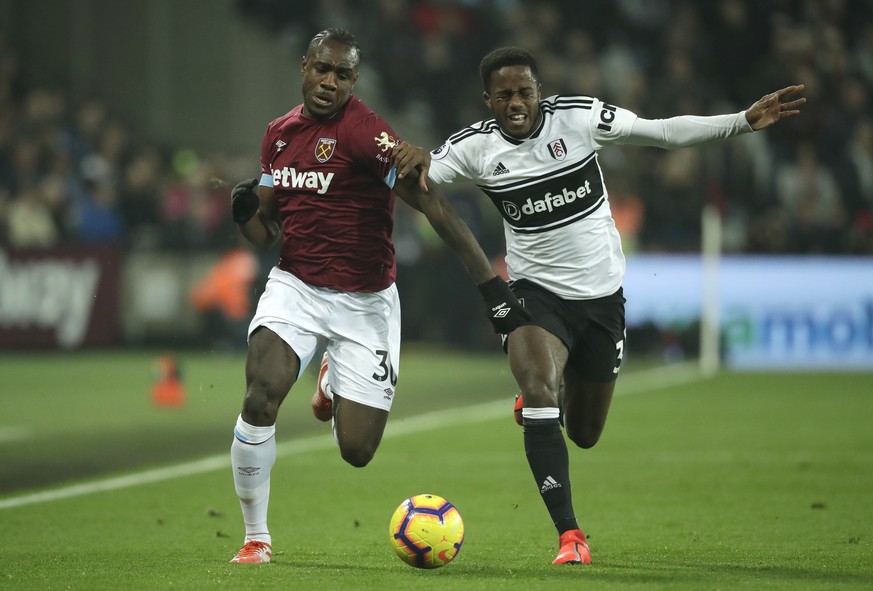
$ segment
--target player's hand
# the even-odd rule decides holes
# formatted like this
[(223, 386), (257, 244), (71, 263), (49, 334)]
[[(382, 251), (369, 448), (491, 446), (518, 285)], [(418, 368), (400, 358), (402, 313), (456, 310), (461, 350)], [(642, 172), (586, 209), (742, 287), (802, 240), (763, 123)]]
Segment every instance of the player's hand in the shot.
[(525, 322), (531, 319), (530, 313), (524, 308), (510, 289), (507, 283), (498, 275), (478, 286), (486, 307), (486, 313), (496, 333), (508, 334)]
[(794, 100), (786, 101), (790, 96), (803, 91), (805, 86), (801, 84), (787, 87), (764, 96), (746, 110), (746, 119), (754, 131), (767, 128), (782, 119), (800, 114), (799, 107), (806, 103), (806, 98), (799, 98)]
[(234, 221), (240, 225), (244, 224), (250, 220), (258, 211), (260, 205), (260, 201), (256, 191), (259, 181), (256, 177), (241, 182), (235, 186), (231, 193), (232, 205), (232, 216)]
[(419, 185), (423, 192), (428, 192), (426, 181), (431, 163), (431, 157), (430, 152), (401, 140), (392, 148), (392, 153), (398, 173), (398, 177), (402, 179), (413, 170), (418, 169), (419, 173)]

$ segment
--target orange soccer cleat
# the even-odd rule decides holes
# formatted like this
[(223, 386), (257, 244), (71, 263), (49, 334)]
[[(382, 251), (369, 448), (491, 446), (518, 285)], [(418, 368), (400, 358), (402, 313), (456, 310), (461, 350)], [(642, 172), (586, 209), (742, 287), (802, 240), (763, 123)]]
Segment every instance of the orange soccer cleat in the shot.
[(232, 563), (240, 563), (257, 564), (270, 563), (272, 555), (272, 549), (269, 543), (251, 540), (249, 540), (230, 561)]
[(332, 399), (325, 393), (328, 388), (327, 381), (327, 376), (328, 362), (326, 351), (322, 359), (317, 379), (317, 388), (311, 399), (311, 405), (314, 416), (319, 420), (323, 422), (329, 421), (333, 418), (332, 403)]
[(591, 559), (590, 552), (585, 535), (580, 529), (565, 531), (560, 537), (558, 554), (552, 564), (591, 564)]

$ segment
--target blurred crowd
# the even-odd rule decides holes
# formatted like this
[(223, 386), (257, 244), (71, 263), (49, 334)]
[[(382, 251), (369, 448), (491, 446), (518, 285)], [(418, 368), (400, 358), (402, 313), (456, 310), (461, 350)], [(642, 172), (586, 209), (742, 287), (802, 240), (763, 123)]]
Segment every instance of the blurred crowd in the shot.
[[(346, 27), (359, 37), (364, 61), (358, 92), (401, 133), (434, 147), (459, 128), (488, 116), (482, 104), (478, 64), (485, 52), (499, 45), (519, 45), (532, 51), (540, 61), (544, 94), (589, 94), (648, 118), (738, 112), (768, 92), (796, 82), (806, 84), (804, 114), (767, 131), (693, 149), (671, 151), (610, 147), (600, 153), (615, 216), (629, 252), (699, 250), (701, 204), (714, 203), (724, 213), (724, 247), (728, 252), (779, 253), (873, 254), (873, 0), (587, 0), (381, 0), (365, 3), (343, 0), (302, 3), (282, 0), (237, 0), (239, 16), (287, 41), (300, 56), (313, 32), (328, 26)], [(251, 175), (251, 155), (202, 154), (153, 141), (97, 97), (75, 103), (62, 89), (32, 87), (26, 68), (13, 49), (0, 43), (0, 242), (14, 248), (38, 248), (69, 242), (109, 242), (136, 249), (229, 249), (237, 244), (237, 233), (228, 216), (228, 183)], [(398, 211), (397, 238), (401, 264), (445, 256), (443, 248), (412, 210)], [(489, 250), (496, 253), (503, 247), (500, 220), (474, 187), (458, 186), (451, 194)]]
[(17, 249), (37, 249), (72, 243), (116, 245), (123, 248), (166, 249), (228, 248), (238, 233), (229, 218), (229, 189), (222, 180), (233, 174), (239, 175), (238, 157), (218, 155), (200, 156), (191, 150), (162, 145), (148, 136), (96, 96), (75, 103), (63, 88), (34, 87), (28, 83), (28, 71), (14, 51), (0, 40), (0, 244)]
[[(724, 247), (729, 252), (873, 254), (873, 2), (866, 0), (556, 0), (381, 0), (372, 3), (326, 0), (303, 12), (280, 0), (238, 0), (243, 12), (277, 32), (305, 42), (310, 32), (330, 23), (348, 28), (360, 38), (367, 77), (378, 78), (377, 88), (367, 87), (367, 97), (400, 132), (426, 138), (432, 148), (463, 126), (489, 116), (482, 104), (478, 62), (485, 53), (498, 45), (517, 45), (534, 52), (540, 63), (544, 94), (586, 94), (634, 111), (645, 118), (664, 118), (681, 114), (705, 115), (740, 111), (771, 90), (803, 82), (808, 102), (801, 116), (765, 132), (701, 148), (672, 151), (612, 147), (600, 152), (615, 217), (624, 237), (626, 251), (697, 251), (700, 247), (700, 212), (703, 202), (718, 205), (725, 221)], [(467, 209), (492, 207), (476, 190), (462, 189), (455, 194), (458, 200), (472, 200)], [(488, 234), (499, 249), (500, 228)], [(493, 214), (482, 216), (488, 224), (499, 223)]]

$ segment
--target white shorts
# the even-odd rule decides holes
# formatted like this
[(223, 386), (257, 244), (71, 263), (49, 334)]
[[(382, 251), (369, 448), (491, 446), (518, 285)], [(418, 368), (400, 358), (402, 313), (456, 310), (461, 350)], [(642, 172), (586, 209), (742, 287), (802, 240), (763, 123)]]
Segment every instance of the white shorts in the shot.
[(347, 292), (311, 286), (289, 273), (274, 266), (248, 330), (249, 337), (256, 328), (263, 326), (274, 332), (292, 348), (300, 360), (299, 378), (312, 359), (319, 345), (325, 343), (328, 357), (328, 380), (332, 393), (370, 407), (391, 410), (399, 369), (400, 335), (400, 306), (396, 284), (375, 293)]

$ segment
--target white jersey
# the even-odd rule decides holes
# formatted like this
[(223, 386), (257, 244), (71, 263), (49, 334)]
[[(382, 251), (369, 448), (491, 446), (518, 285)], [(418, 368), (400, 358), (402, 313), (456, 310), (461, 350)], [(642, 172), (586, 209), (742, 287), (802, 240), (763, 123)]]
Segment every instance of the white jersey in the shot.
[(620, 287), (625, 271), (625, 261), (596, 152), (610, 142), (665, 147), (678, 147), (731, 136), (751, 130), (742, 113), (709, 117), (684, 116), (652, 121), (639, 118), (632, 112), (586, 96), (553, 96), (540, 101), (541, 121), (526, 139), (515, 139), (503, 133), (494, 119), (480, 122), (458, 132), (433, 151), (429, 177), (437, 183), (451, 182), (460, 176), (473, 181), (494, 203), (504, 220), (507, 269), (511, 280), (527, 279), (546, 288), (564, 299), (590, 299), (610, 295)]

